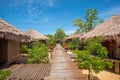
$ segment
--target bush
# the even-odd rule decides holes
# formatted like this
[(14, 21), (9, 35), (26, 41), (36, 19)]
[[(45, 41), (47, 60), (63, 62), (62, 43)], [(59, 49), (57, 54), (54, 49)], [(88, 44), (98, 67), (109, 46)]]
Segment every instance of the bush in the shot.
[(22, 45), (21, 48), (21, 52), (23, 53), (27, 53), (28, 46), (26, 45)]
[[(28, 49), (28, 56), (30, 57), (28, 58), (28, 63), (48, 63), (49, 62), (49, 59), (48, 56), (49, 56), (48, 51), (49, 50), (48, 47), (45, 46), (43, 43), (40, 43), (40, 42), (39, 43), (37, 42), (38, 44), (33, 46), (33, 47)], [(38, 45), (39, 44), (39, 45)]]
[(75, 49), (79, 49), (80, 47), (80, 43), (79, 39), (73, 39), (72, 42), (69, 43), (69, 48), (73, 50)]
[(9, 70), (4, 70), (6, 71), (0, 70), (0, 80), (6, 80), (7, 77), (11, 75), (12, 72)]

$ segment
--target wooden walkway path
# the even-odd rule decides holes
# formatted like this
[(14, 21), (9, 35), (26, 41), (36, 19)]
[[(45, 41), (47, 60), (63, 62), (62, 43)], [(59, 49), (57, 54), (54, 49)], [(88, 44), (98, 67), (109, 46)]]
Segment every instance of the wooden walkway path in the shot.
[(44, 78), (49, 76), (50, 74), (50, 72), (52, 64), (25, 64), (23, 65), (18, 69), (13, 72), (13, 74), (6, 80), (44, 80)]
[(74, 62), (72, 62), (72, 61), (64, 51), (62, 47), (60, 47), (62, 46), (58, 44), (55, 49), (53, 53), (53, 57), (51, 61), (52, 65), (51, 74), (50, 72), (50, 77), (48, 77), (44, 80), (86, 80), (86, 76), (82, 74), (81, 70), (79, 69), (78, 68)]
[(23, 64), (14, 66), (10, 68), (13, 72), (12, 75), (6, 80), (87, 80), (85, 74), (84, 76), (79, 68), (78, 70), (78, 68), (74, 62), (72, 62), (72, 61), (68, 55), (63, 51), (65, 50), (61, 47), (62, 46), (58, 44), (58, 46), (57, 44), (53, 52), (53, 56), (50, 63), (48, 64)]

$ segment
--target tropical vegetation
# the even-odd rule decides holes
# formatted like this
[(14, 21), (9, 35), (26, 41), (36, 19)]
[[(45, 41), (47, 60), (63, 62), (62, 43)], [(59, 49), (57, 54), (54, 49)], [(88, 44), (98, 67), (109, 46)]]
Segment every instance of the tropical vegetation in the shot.
[(6, 80), (7, 78), (8, 77), (13, 73), (9, 70), (0, 70), (0, 80)]
[(89, 73), (88, 78), (90, 80), (92, 80), (93, 76), (92, 78), (92, 71), (96, 72), (94, 73), (100, 73), (98, 72), (102, 71), (107, 68), (111, 68), (113, 67), (113, 63), (112, 62), (107, 60), (108, 56), (107, 57), (108, 53), (108, 52), (105, 47), (103, 47), (101, 43), (103, 39), (100, 37), (98, 37), (94, 39), (89, 39), (85, 41), (85, 43), (84, 50), (82, 50), (78, 51), (78, 50), (76, 51), (77, 55), (76, 62), (77, 62), (77, 66), (82, 69), (88, 69)]

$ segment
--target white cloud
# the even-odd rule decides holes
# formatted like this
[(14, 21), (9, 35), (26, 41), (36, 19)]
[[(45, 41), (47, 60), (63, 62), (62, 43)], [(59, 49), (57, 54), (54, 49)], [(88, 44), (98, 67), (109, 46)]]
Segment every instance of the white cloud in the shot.
[(67, 30), (64, 32), (68, 35), (72, 34), (76, 31), (74, 29), (72, 30)]
[[(54, 6), (55, 0), (12, 0), (9, 2), (9, 6), (11, 7), (15, 7), (17, 10), (17, 7), (21, 7), (22, 6), (26, 9), (21, 9), (22, 11), (20, 12), (26, 12), (27, 17), (27, 21), (37, 20), (37, 19), (41, 18), (42, 15), (42, 17), (46, 16), (47, 12), (48, 9)], [(47, 19), (45, 20), (44, 18), (44, 21), (47, 21)]]
[(54, 0), (29, 0), (31, 1), (28, 0), (27, 4), (28, 3), (27, 7), (28, 13), (28, 17), (29, 17), (27, 21), (31, 21), (39, 19), (39, 21), (41, 17), (41, 19), (40, 23), (43, 23), (48, 21), (48, 18), (45, 17), (47, 13), (48, 8), (50, 8), (54, 6)]
[(111, 9), (106, 11), (99, 14), (100, 17), (107, 18), (114, 15), (119, 14), (120, 14), (120, 6), (116, 6), (118, 7), (111, 8)]

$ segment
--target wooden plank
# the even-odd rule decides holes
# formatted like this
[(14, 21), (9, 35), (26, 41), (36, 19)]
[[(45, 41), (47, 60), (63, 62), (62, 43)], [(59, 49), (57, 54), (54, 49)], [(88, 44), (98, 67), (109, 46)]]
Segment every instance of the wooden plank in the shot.
[(41, 64), (44, 66), (40, 69), (42, 69), (41, 74), (40, 72), (36, 80), (40, 80), (45, 69), (45, 64)]
[(20, 68), (13, 72), (13, 74), (6, 80), (39, 80), (44, 79), (44, 78), (49, 76), (51, 68), (51, 64), (26, 64), (20, 67)]
[(32, 70), (32, 68), (33, 70), (35, 65), (27, 64), (29, 65), (25, 65), (27, 66), (24, 71), (25, 72), (22, 72), (21, 76), (20, 74), (18, 80), (23, 80), (28, 76), (29, 76)]
[(26, 76), (28, 77), (25, 78), (25, 80), (33, 80), (34, 78), (35, 75), (36, 77), (39, 67), (42, 65), (40, 64), (38, 65), (37, 63), (36, 66), (32, 67), (34, 68), (32, 69), (30, 74)]
[(27, 78), (25, 79), (27, 80), (31, 80), (36, 79), (34, 77), (36, 76), (38, 72), (39, 66), (35, 66), (37, 67), (33, 70), (31, 75)]
[(23, 78), (24, 76), (29, 70), (28, 64), (27, 66), (26, 64), (24, 70), (21, 70), (21, 71), (17, 76), (16, 80), (22, 80), (22, 76)]
[(51, 67), (51, 64), (46, 64), (45, 70), (43, 74), (42, 79), (44, 79), (44, 78), (49, 76)]
[(18, 69), (14, 71), (11, 75), (12, 76), (9, 76), (7, 80), (11, 80), (16, 79), (18, 74), (23, 70), (24, 70), (25, 66), (24, 65), (22, 66)]
[(40, 79), (38, 78), (42, 73), (44, 66), (42, 63), (41, 66), (40, 66), (36, 76), (33, 78), (36, 80)]

